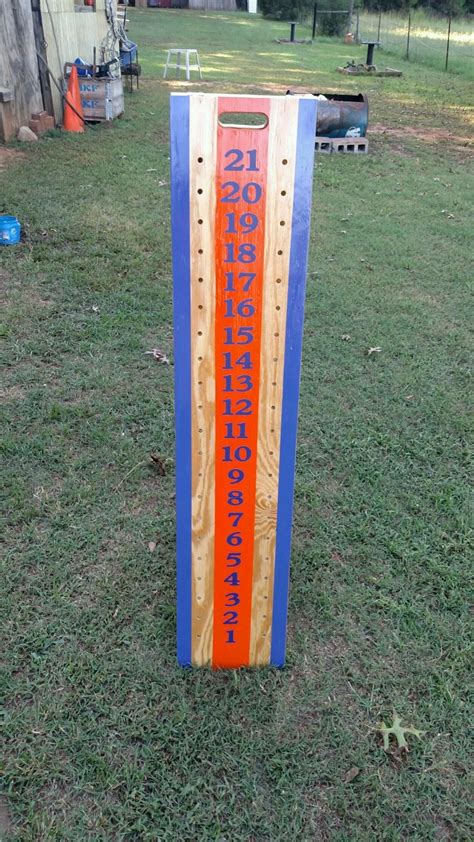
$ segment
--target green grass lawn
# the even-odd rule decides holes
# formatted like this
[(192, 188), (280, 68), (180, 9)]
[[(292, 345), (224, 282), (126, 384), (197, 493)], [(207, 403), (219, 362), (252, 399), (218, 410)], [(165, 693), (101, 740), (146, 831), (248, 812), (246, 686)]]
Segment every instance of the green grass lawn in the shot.
[[(3, 478), (6, 488), (3, 646), (6, 705), (5, 793), (0, 810), (4, 840), (202, 840), (260, 842), (283, 840), (471, 840), (468, 807), (468, 709), (469, 593), (466, 570), (469, 535), (468, 481), (469, 245), (472, 232), (472, 180), (467, 149), (469, 92), (468, 80), (409, 64), (401, 79), (346, 79), (334, 72), (337, 65), (362, 55), (365, 49), (323, 40), (312, 46), (279, 46), (271, 40), (288, 27), (241, 15), (131, 10), (129, 35), (139, 43), (143, 74), (138, 92), (126, 96), (126, 116), (112, 126), (78, 136), (57, 134), (29, 147), (16, 146), (0, 176), (0, 212), (16, 213), (24, 225), (25, 243), (0, 251), (0, 280), (4, 297)], [(168, 118), (168, 93), (190, 87), (161, 82), (165, 49), (175, 44), (199, 48), (208, 91), (282, 91), (297, 84), (313, 91), (368, 91), (370, 102), (369, 156), (321, 156), (316, 165), (298, 449), (287, 668), (226, 673), (180, 670), (175, 659), (173, 369), (144, 354), (156, 346), (172, 357)], [(404, 758), (385, 753), (375, 729), (381, 718), (390, 723), (393, 711), (425, 733)], [(163, 457), (164, 473), (150, 460), (151, 453)]]

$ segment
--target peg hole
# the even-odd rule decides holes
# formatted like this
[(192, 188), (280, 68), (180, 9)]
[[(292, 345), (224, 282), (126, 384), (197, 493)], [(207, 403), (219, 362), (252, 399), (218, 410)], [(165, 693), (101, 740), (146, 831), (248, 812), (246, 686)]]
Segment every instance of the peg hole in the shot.
[(202, 195), (203, 191), (202, 187), (201, 189), (200, 187), (197, 191), (198, 194), (201, 195)]
[(199, 156), (197, 159), (198, 163), (202, 163), (203, 161), (203, 157)]
[(280, 221), (280, 226), (285, 226), (286, 222), (283, 220)]
[(287, 165), (288, 163), (288, 159), (284, 158), (283, 160), (282, 158), (282, 163), (283, 165)]
[(286, 190), (282, 190), (281, 193), (282, 196), (285, 196), (286, 194)]

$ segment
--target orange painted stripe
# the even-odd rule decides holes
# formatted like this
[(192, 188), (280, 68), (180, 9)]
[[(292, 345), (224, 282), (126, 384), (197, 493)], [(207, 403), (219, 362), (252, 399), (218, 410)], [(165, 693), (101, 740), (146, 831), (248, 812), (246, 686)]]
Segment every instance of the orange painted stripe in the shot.
[[(253, 569), (261, 332), (268, 140), (268, 124), (264, 129), (224, 127), (218, 125), (217, 145), (215, 255), (216, 295), (215, 324), (216, 424), (214, 587), (214, 618), (212, 663), (214, 667), (237, 667), (249, 664)], [(225, 98), (218, 99), (218, 115), (227, 112), (269, 112), (269, 99)], [(256, 216), (258, 225), (245, 233), (243, 229), (253, 227)], [(250, 358), (238, 363), (248, 351)], [(237, 201), (222, 201), (233, 196)], [(230, 150), (239, 150), (241, 157)], [(251, 281), (248, 273), (256, 275)]]

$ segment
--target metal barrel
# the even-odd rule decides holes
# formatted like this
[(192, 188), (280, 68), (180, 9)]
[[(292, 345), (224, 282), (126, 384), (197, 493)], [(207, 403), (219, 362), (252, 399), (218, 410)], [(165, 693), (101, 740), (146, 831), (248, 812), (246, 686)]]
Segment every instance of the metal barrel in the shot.
[(365, 137), (368, 124), (368, 97), (364, 94), (353, 95), (337, 94), (313, 94), (319, 98), (324, 95), (325, 99), (319, 99), (318, 106), (316, 135), (327, 137)]

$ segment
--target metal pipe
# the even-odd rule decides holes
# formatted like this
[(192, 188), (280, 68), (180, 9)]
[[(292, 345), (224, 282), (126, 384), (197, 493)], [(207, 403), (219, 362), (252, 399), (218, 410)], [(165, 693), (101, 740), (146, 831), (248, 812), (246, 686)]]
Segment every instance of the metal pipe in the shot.
[(313, 16), (312, 35), (313, 40), (315, 37), (317, 16), (318, 6), (317, 2), (315, 2), (313, 8)]
[(448, 24), (447, 42), (446, 49), (445, 71), (449, 70), (448, 69), (449, 49), (450, 43), (451, 21), (451, 15), (450, 13)]
[(411, 27), (411, 11), (409, 11), (408, 16), (408, 25), (407, 38), (406, 59), (408, 62), (409, 58), (410, 35)]

